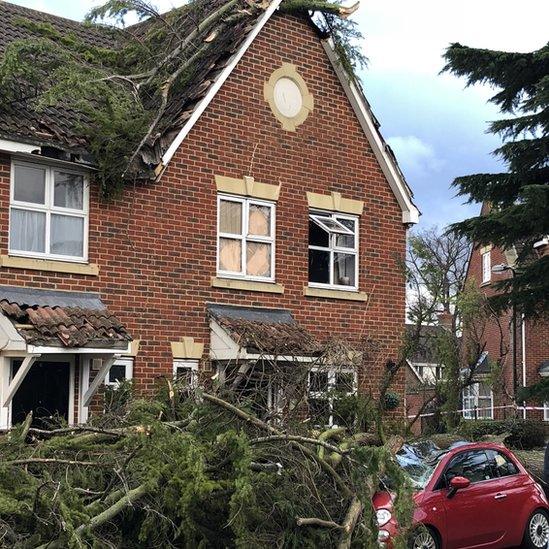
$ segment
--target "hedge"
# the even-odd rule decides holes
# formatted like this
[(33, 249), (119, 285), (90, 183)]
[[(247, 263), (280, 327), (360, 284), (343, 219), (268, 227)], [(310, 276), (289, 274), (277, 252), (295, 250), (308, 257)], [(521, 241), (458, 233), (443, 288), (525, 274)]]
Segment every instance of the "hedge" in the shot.
[(500, 435), (509, 432), (509, 436), (505, 439), (505, 443), (511, 447), (525, 450), (537, 448), (545, 446), (545, 431), (543, 422), (539, 420), (528, 420), (516, 418), (511, 418), (503, 420), (468, 420), (463, 422), (459, 428), (459, 433), (468, 439), (475, 441), (480, 439), (486, 435)]

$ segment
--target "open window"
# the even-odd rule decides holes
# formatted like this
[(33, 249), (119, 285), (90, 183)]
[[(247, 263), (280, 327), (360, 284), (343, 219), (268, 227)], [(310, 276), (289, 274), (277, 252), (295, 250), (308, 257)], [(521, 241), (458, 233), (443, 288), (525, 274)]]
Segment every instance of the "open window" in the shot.
[(350, 290), (358, 290), (358, 218), (342, 214), (322, 212), (311, 212), (309, 216), (309, 285), (315, 287), (323, 287)]
[(275, 233), (275, 205), (272, 203), (244, 198), (221, 195), (218, 198), (218, 252), (217, 271), (219, 276), (265, 281), (274, 281)]

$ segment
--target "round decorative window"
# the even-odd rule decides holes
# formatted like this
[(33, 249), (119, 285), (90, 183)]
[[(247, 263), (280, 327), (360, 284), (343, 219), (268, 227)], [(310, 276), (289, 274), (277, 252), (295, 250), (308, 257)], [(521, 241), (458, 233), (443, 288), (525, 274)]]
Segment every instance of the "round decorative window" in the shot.
[(283, 128), (289, 131), (295, 131), (296, 127), (303, 123), (309, 114), (313, 109), (313, 97), (309, 92), (306, 84), (304, 80), (297, 71), (295, 66), (289, 63), (285, 63), (271, 74), (268, 82), (265, 82), (264, 89), (264, 95), (274, 115), (281, 123)]

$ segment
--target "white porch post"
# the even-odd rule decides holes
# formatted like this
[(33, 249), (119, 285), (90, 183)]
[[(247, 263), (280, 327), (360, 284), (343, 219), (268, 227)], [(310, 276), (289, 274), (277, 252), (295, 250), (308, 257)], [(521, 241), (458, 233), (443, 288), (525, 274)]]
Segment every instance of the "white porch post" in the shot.
[(42, 355), (36, 354), (25, 356), (21, 365), (11, 382), (8, 386), (2, 400), (2, 407), (7, 407), (11, 402), (14, 396), (36, 359)]
[(82, 407), (88, 407), (91, 400), (94, 395), (97, 391), (99, 387), (103, 382), (105, 378), (111, 367), (120, 355), (111, 355), (107, 358), (103, 358), (103, 362), (101, 367), (86, 391), (82, 398)]

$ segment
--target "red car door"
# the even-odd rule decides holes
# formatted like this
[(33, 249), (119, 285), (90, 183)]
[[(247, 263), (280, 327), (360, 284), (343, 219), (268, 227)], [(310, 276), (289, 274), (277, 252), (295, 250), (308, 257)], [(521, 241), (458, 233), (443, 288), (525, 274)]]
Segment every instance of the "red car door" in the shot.
[(461, 452), (457, 454), (451, 459), (440, 480), (440, 485), (443, 492), (448, 495), (447, 483), (453, 476), (462, 476), (469, 479), (471, 483), (469, 487), (458, 491), (450, 498), (446, 497), (443, 503), (446, 514), (446, 525), (445, 546), (449, 549), (458, 549), (480, 547), (486, 548), (499, 546), (506, 535), (506, 524), (501, 519), (501, 512), (506, 503), (505, 498), (500, 497), (502, 486), (501, 479), (496, 479), (493, 464), (489, 459), (486, 451), (474, 449)]

